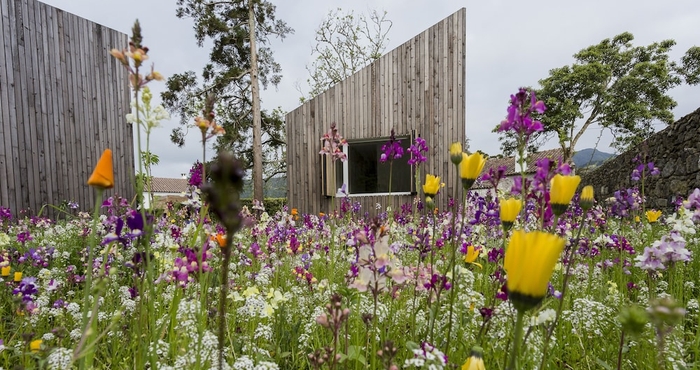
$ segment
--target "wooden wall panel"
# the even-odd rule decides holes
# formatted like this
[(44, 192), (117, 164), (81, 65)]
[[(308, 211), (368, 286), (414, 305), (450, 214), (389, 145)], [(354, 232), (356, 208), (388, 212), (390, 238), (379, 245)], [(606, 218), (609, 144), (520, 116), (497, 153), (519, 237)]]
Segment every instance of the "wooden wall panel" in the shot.
[[(34, 0), (0, 0), (0, 29), (3, 35), (3, 43), (0, 49), (0, 206), (9, 207), (15, 213), (24, 210), (33, 215), (48, 204), (57, 205), (64, 201), (76, 201), (85, 211), (93, 208), (95, 193), (85, 183), (104, 148), (112, 148), (115, 174), (115, 188), (104, 195), (117, 194), (131, 198), (135, 193), (133, 188), (134, 168), (133, 128), (126, 123), (125, 116), (130, 109), (127, 71), (108, 54), (112, 48), (122, 49), (128, 45), (127, 35)], [(46, 207), (45, 214), (52, 215), (53, 211)]]
[[(461, 187), (456, 170), (449, 160), (449, 145), (455, 141), (464, 142), (466, 125), (465, 119), (466, 47), (466, 10), (463, 8), (383, 56), (368, 66), (287, 114), (286, 118), (288, 170), (287, 176), (289, 206), (308, 213), (329, 212), (332, 198), (323, 196), (321, 145), (320, 138), (335, 121), (340, 133), (348, 140), (388, 137), (392, 128), (400, 135), (410, 135), (413, 131), (426, 140), (430, 148), (428, 159), (422, 169), (422, 174), (429, 173), (440, 176), (447, 185), (437, 199), (438, 207), (444, 207), (449, 196)], [(401, 204), (414, 200), (411, 196), (353, 196), (351, 200), (361, 202), (363, 210), (374, 214), (377, 202), (385, 207), (390, 204), (397, 210)]]

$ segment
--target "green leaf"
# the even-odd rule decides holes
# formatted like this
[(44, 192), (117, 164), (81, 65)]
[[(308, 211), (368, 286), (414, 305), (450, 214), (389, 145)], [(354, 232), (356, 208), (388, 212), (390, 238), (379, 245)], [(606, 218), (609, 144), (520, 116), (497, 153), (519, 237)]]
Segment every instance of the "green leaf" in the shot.
[(363, 365), (367, 366), (367, 362), (366, 359), (362, 353), (362, 349), (360, 346), (352, 345), (348, 347), (348, 353), (347, 355), (348, 359), (354, 360), (359, 362)]
[(608, 370), (612, 370), (612, 367), (598, 358), (596, 358), (596, 363), (604, 368)]

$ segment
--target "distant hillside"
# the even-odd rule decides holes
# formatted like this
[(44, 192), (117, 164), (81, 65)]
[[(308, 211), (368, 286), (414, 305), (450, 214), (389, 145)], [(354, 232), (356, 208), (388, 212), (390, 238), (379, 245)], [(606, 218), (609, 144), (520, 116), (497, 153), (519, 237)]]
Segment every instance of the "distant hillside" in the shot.
[[(264, 185), (264, 196), (267, 198), (286, 198), (287, 194), (287, 181), (286, 177), (273, 177), (267, 181)], [(244, 186), (243, 191), (241, 194), (241, 198), (245, 199), (248, 198), (252, 198), (252, 181), (249, 179), (244, 179)]]
[(584, 168), (588, 166), (597, 166), (601, 164), (608, 159), (616, 155), (608, 153), (598, 151), (597, 149), (588, 148), (578, 151), (574, 154), (572, 159), (577, 168)]

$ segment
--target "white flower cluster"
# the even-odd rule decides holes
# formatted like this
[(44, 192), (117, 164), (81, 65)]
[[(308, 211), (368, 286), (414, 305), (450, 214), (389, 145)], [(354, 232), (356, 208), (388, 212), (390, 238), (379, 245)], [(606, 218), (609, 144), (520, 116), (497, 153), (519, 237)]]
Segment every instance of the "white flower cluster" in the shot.
[(271, 326), (269, 325), (262, 325), (262, 324), (256, 327), (254, 337), (256, 339), (271, 340), (273, 335), (273, 330)]
[(311, 314), (307, 316), (307, 320), (304, 324), (304, 329), (302, 334), (300, 334), (298, 342), (298, 347), (301, 351), (305, 352), (314, 349), (314, 333), (315, 329), (319, 327), (318, 323), (316, 322), (316, 318), (325, 312), (324, 307), (316, 306)]
[(260, 362), (256, 365), (251, 358), (246, 355), (237, 358), (236, 362), (232, 365), (234, 370), (279, 370), (278, 365), (272, 362), (264, 361)]
[(575, 298), (573, 306), (573, 310), (562, 311), (562, 318), (571, 323), (573, 332), (586, 338), (602, 337), (608, 326), (612, 322), (616, 321), (611, 319), (614, 315), (614, 310), (607, 305), (589, 298)]
[(183, 330), (183, 332), (197, 332), (196, 327), (197, 319), (201, 310), (199, 301), (189, 300), (184, 300), (184, 299), (180, 301), (176, 315), (176, 323), (175, 330)]
[(442, 352), (430, 344), (428, 343), (423, 343), (420, 348), (417, 348), (412, 350), (414, 357), (405, 361), (403, 367), (406, 368), (414, 367), (419, 369), (438, 370), (444, 369), (446, 364), (447, 364), (446, 357)]
[(71, 369), (71, 367), (73, 352), (72, 350), (65, 348), (59, 347), (54, 350), (48, 355), (47, 360), (47, 366), (49, 370), (67, 370)]
[[(218, 338), (211, 331), (204, 331), (199, 338), (195, 330), (190, 333), (191, 337), (191, 343), (188, 351), (177, 358), (173, 366), (178, 369), (184, 369), (195, 368), (197, 359), (201, 362), (209, 362), (212, 369), (217, 369), (219, 364), (218, 359)], [(231, 369), (231, 367), (224, 361), (222, 368), (225, 369)], [(223, 351), (227, 351), (225, 347)]]
[(159, 358), (163, 358), (167, 357), (169, 350), (169, 343), (162, 340), (157, 340), (159, 341), (155, 343), (151, 343), (149, 346), (149, 353), (157, 355)]

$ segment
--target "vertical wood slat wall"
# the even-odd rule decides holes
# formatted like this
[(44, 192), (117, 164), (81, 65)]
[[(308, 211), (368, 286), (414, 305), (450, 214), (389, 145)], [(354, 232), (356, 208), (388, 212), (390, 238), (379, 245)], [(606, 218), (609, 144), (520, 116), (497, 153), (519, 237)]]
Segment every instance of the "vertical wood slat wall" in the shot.
[[(347, 139), (366, 139), (380, 137), (388, 137), (392, 128), (400, 135), (409, 135), (413, 132), (425, 139), (431, 151), (421, 170), (422, 182), (426, 172), (440, 176), (446, 185), (437, 199), (437, 207), (444, 207), (448, 197), (453, 195), (456, 187), (461, 187), (455, 167), (449, 160), (449, 145), (453, 142), (464, 142), (466, 121), (465, 83), (466, 75), (466, 10), (463, 8), (386, 54), (376, 61), (286, 115), (287, 145), (287, 174), (289, 206), (306, 213), (329, 212), (332, 199), (323, 195), (323, 168), (320, 137), (329, 129), (332, 122), (336, 122), (340, 134)], [(350, 199), (361, 202), (362, 210), (372, 212), (378, 202), (385, 207), (391, 203), (393, 210), (414, 199), (410, 196), (357, 196)]]
[[(3, 36), (0, 51), (0, 206), (8, 207), (15, 213), (25, 209), (30, 214), (36, 214), (46, 204), (58, 205), (64, 201), (76, 201), (83, 210), (92, 210), (96, 192), (87, 186), (86, 182), (103, 150), (109, 147), (113, 152), (115, 187), (104, 196), (116, 194), (130, 198), (136, 193), (133, 188), (134, 168), (133, 130), (124, 117), (129, 111), (130, 99), (127, 72), (109, 53), (112, 48), (123, 49), (128, 43), (127, 35), (34, 0), (0, 0), (0, 30)], [(44, 214), (53, 215), (53, 211), (47, 206)]]

